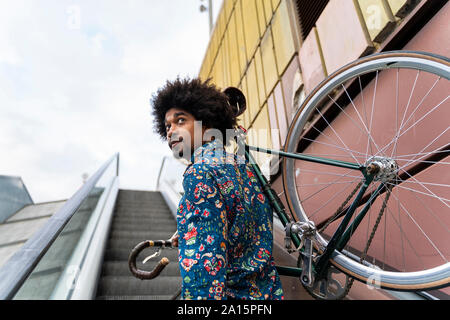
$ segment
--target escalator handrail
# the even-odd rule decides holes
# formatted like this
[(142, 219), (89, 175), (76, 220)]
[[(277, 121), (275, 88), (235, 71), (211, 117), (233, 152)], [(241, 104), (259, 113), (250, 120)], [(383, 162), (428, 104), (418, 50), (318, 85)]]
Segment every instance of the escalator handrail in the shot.
[(116, 166), (116, 174), (118, 177), (119, 171), (119, 153), (116, 153), (95, 172), (84, 184), (47, 222), (44, 227), (37, 231), (5, 264), (0, 270), (0, 300), (8, 300), (12, 299), (55, 240), (83, 202), (88, 196), (97, 183), (114, 159), (117, 159)]

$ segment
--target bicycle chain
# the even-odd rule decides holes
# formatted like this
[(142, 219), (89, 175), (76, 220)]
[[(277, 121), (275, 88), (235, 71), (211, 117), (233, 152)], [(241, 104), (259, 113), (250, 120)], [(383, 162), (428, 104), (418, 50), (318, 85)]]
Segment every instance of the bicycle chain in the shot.
[(336, 218), (338, 215), (344, 208), (354, 195), (361, 186), (363, 182), (361, 182), (363, 181), (359, 182), (355, 188), (342, 204), (337, 210), (334, 214), (326, 223), (323, 227), (318, 230), (319, 233), (323, 232)]
[[(385, 210), (391, 193), (392, 187), (387, 187), (386, 196), (384, 200), (376, 221), (372, 231), (362, 255), (360, 259), (360, 263), (363, 263), (367, 255), (368, 250), (371, 244)], [(321, 233), (335, 220), (338, 215), (344, 208), (354, 195), (361, 186), (363, 182), (361, 180), (355, 188), (338, 209), (334, 214), (325, 224), (319, 231)], [(354, 282), (355, 278), (350, 278), (344, 294), (341, 299), (345, 297), (349, 292)]]
[[(386, 195), (376, 221), (373, 229), (367, 243), (362, 255), (360, 259), (360, 263), (363, 263), (367, 255), (368, 250), (370, 246), (375, 235), (377, 229), (385, 210), (392, 190), (391, 186), (387, 187), (385, 188), (387, 188)], [(355, 279), (350, 277), (347, 287), (343, 296), (344, 297), (348, 294), (353, 284)]]

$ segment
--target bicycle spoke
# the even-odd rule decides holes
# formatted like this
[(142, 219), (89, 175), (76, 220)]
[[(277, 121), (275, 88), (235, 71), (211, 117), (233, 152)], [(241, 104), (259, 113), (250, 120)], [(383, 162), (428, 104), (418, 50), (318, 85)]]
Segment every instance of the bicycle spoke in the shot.
[(428, 96), (437, 84), (441, 78), (442, 77), (438, 77), (438, 79), (437, 79), (429, 90), (416, 107), (411, 113), (407, 120), (404, 123), (402, 127), (400, 127), (399, 131), (408, 123), (411, 118), (422, 104), (424, 101)]
[[(342, 140), (328, 121), (322, 114), (320, 111), (320, 110), (317, 109), (317, 111), (325, 121), (333, 132), (334, 132), (337, 137), (341, 142), (347, 150), (351, 150), (348, 147)], [(354, 156), (352, 152), (350, 152), (350, 154), (353, 158), (358, 164), (359, 165), (361, 164)]]
[[(376, 74), (375, 85), (373, 97), (372, 101), (371, 114), (369, 127), (369, 131), (373, 131), (372, 130), (373, 114), (374, 110), (376, 94), (378, 82), (378, 77), (379, 73), (377, 69)], [(372, 147), (370, 144), (370, 139), (368, 138), (367, 144), (367, 148), (366, 153), (368, 153), (369, 145), (370, 147), (370, 154), (373, 155), (373, 152)]]
[[(401, 185), (395, 185), (391, 183), (387, 183), (406, 190), (414, 191), (414, 192), (429, 196), (439, 200), (441, 202), (446, 206), (450, 208), (450, 205), (445, 203), (445, 201), (448, 202), (450, 202), (450, 200), (440, 197), (437, 196), (433, 193), (429, 194), (418, 190), (409, 188)], [(419, 184), (423, 186), (420, 182)]]
[[(348, 156), (347, 155), (337, 154), (327, 154), (315, 153), (317, 154), (311, 153), (302, 153), (302, 155), (305, 155), (319, 157), (326, 157), (343, 158), (348, 158)], [(360, 158), (365, 161), (368, 158), (364, 156), (357, 156), (355, 157)]]
[[(409, 161), (408, 162), (408, 163), (400, 167), (398, 170), (400, 170), (408, 166), (414, 162), (420, 161), (422, 159), (426, 157), (431, 154), (438, 153), (437, 151), (438, 151), (444, 148), (446, 146), (441, 146), (432, 151), (427, 153), (423, 153), (424, 155), (417, 159), (413, 159), (417, 157), (415, 157)], [(419, 152), (419, 154), (423, 154), (422, 153), (425, 149), (431, 145), (438, 139), (446, 132), (448, 131), (450, 127), (447, 128), (447, 129), (429, 143), (423, 148)], [(449, 152), (448, 150), (444, 150), (444, 151)]]
[[(304, 169), (300, 169), (300, 172), (305, 172), (318, 174), (323, 175), (330, 175), (343, 177), (347, 177), (359, 179), (362, 179), (362, 176), (357, 176), (342, 174), (334, 173), (330, 172), (326, 172), (318, 170)], [(350, 172), (353, 171), (355, 170), (350, 170)]]
[(449, 233), (450, 235), (450, 229), (446, 226), (445, 222), (443, 222), (435, 212), (424, 203), (422, 199), (420, 199), (415, 192), (412, 192), (413, 196), (421, 203), (424, 208), (428, 210), (429, 213), (437, 220), (438, 220), (439, 224), (446, 229), (447, 233)]
[(398, 139), (396, 139), (396, 138), (398, 131), (398, 119), (399, 95), (399, 68), (397, 68), (396, 71), (396, 95), (395, 114), (395, 130), (396, 134), (394, 138), (396, 140), (394, 144), (394, 146), (391, 153), (391, 158), (393, 157), (396, 152), (396, 150)]
[[(398, 202), (397, 203), (397, 209), (399, 221), (399, 223), (398, 225), (400, 229), (401, 242), (402, 248), (403, 269), (405, 272), (406, 268), (406, 262), (404, 248), (404, 232), (401, 223), (401, 217), (400, 206)], [(395, 190), (397, 192), (397, 196), (398, 196), (399, 190), (397, 187)], [(388, 206), (388, 211), (390, 211)]]
[[(319, 144), (336, 148), (344, 151), (353, 153), (353, 152), (365, 156), (360, 156), (360, 158), (367, 159), (367, 155), (364, 154), (360, 152), (354, 150), (348, 149), (343, 148), (336, 145), (333, 145), (319, 141), (303, 137), (302, 140), (310, 141), (315, 143)], [(354, 154), (353, 157), (355, 157)]]
[[(312, 218), (312, 217), (329, 203), (333, 200), (338, 196), (341, 194), (351, 186), (351, 184), (350, 184), (347, 186), (339, 192), (334, 194), (333, 197), (332, 197), (326, 201), (323, 205), (314, 211), (309, 217), (311, 220)], [(356, 179), (355, 182), (357, 181)], [(315, 194), (317, 194), (316, 192)], [(302, 202), (304, 202), (303, 200)]]
[[(448, 95), (447, 97), (429, 111), (418, 120), (415, 122), (398, 136), (399, 139), (402, 136), (412, 128), (418, 123), (424, 119), (424, 118), (437, 109), (441, 105), (450, 97)], [(380, 152), (384, 152), (394, 141), (393, 139), (392, 141), (380, 150)], [(375, 154), (378, 155), (378, 154), (379, 153)], [(448, 127), (446, 130), (447, 131)]]
[(446, 184), (433, 183), (429, 182), (420, 182), (420, 183), (415, 181), (405, 180), (399, 180), (401, 184), (408, 183), (420, 184), (424, 185), (428, 185), (444, 187), (450, 187), (450, 185)]
[[(393, 159), (396, 160), (404, 161), (413, 160), (418, 156), (424, 155), (427, 156), (432, 154), (447, 153), (450, 155), (450, 151), (448, 150), (438, 150), (444, 148), (442, 147), (441, 147), (431, 152), (422, 152), (411, 154), (407, 154), (399, 156), (394, 157)], [(408, 159), (404, 159), (408, 157), (410, 158)], [(446, 162), (440, 162), (443, 163), (448, 163)], [(429, 146), (428, 144), (425, 148), (428, 146)], [(439, 162), (441, 161), (436, 161)], [(412, 160), (411, 158), (412, 156)]]
[[(405, 263), (406, 259), (405, 254), (405, 248), (403, 243), (403, 239), (405, 239), (408, 244), (410, 248), (414, 253), (424, 268), (425, 265), (421, 257), (417, 252), (413, 243), (406, 234), (403, 230), (400, 223), (394, 218), (394, 215), (390, 209), (388, 205), (387, 208), (386, 206), (387, 211), (391, 213), (390, 216), (395, 223), (399, 227), (402, 239), (402, 256), (404, 268), (403, 271), (406, 272), (406, 267)], [(401, 216), (399, 209), (399, 220)]]
[[(435, 271), (437, 267), (443, 267), (447, 275), (450, 270), (450, 254), (445, 240), (450, 234), (448, 215), (450, 204), (450, 183), (447, 178), (450, 161), (448, 113), (449, 101), (448, 59), (417, 52), (389, 52), (363, 58), (333, 73), (332, 77), (320, 83), (295, 116), (294, 134), (287, 137), (288, 152), (302, 151), (305, 156), (351, 162), (366, 166), (371, 162), (379, 162), (379, 171), (362, 196), (362, 200), (349, 222), (346, 233), (350, 238), (342, 252), (337, 251), (332, 263), (353, 273), (361, 280), (370, 279), (371, 273), (379, 267), (392, 273), (382, 280), (387, 289), (410, 290), (429, 290), (450, 282), (444, 275)], [(331, 235), (339, 224), (364, 178), (360, 172), (353, 173), (326, 165), (316, 164), (296, 166), (296, 162), (289, 162), (283, 174), (286, 182), (286, 195), (290, 208), (302, 222), (314, 221), (318, 226), (318, 237), (319, 245), (326, 247)], [(348, 252), (348, 257), (354, 261), (339, 259)], [(398, 181), (388, 179), (394, 173)], [(363, 217), (360, 210), (365, 207), (367, 211)], [(366, 202), (375, 197), (372, 204)]]
[(359, 119), (363, 125), (365, 130), (365, 133), (362, 129), (362, 128), (357, 125), (350, 116), (348, 116), (346, 112), (330, 97), (333, 101), (344, 113), (358, 128), (363, 134), (367, 134), (369, 138), (378, 150), (379, 150), (379, 148), (372, 137), (370, 132), (365, 124), (362, 119), (353, 101), (345, 88), (345, 87), (342, 83), (342, 86), (353, 107), (353, 108), (358, 116)]
[(439, 81), (440, 81), (441, 77), (438, 77), (426, 94), (424, 96), (417, 106), (415, 108), (406, 121), (403, 123), (402, 124), (398, 130), (396, 130), (395, 141), (394, 147), (393, 150), (395, 149), (398, 141), (398, 135), (403, 128), (409, 121), (411, 118), (422, 104), (429, 95), (431, 92), (435, 87)]
[(416, 221), (409, 212), (403, 205), (398, 198), (394, 195), (392, 195), (399, 203), (401, 207), (412, 221), (424, 236), (435, 249), (445, 262), (449, 262), (448, 261), (445, 257), (426, 233), (425, 232)]
[(349, 183), (353, 183), (358, 180), (356, 179), (352, 180), (339, 182), (335, 181), (331, 182), (318, 183), (304, 184), (297, 184), (296, 186), (297, 188), (302, 187), (308, 187), (313, 186), (326, 185), (343, 184)]
[[(362, 133), (365, 135), (366, 135), (366, 133), (369, 138), (377, 148), (378, 150), (378, 147), (372, 138), (364, 123), (363, 124), (366, 130), (365, 132), (355, 121), (354, 121), (352, 117), (351, 118), (340, 105), (330, 96), (328, 96), (333, 102), (341, 111), (360, 131)], [(359, 116), (359, 114), (357, 111), (355, 106), (354, 106), (353, 102), (349, 96), (348, 96), (351, 101), (351, 103), (354, 107)], [(347, 91), (345, 90), (345, 86), (344, 89), (346, 93)]]
[(420, 73), (420, 69), (419, 71), (418, 69), (416, 77), (413, 84), (409, 97), (407, 105), (403, 114), (403, 116), (398, 133), (399, 134), (404, 125), (404, 120), (406, 116), (411, 100), (414, 91), (415, 85), (416, 87), (417, 81)]
[(450, 96), (447, 96), (447, 97), (434, 107), (424, 115), (418, 120), (415, 122), (403, 132), (400, 136), (400, 137), (407, 132), (412, 128), (416, 126), (415, 125), (421, 121), (427, 116), (431, 113), (438, 109)]
[[(361, 153), (351, 149), (349, 149), (336, 133), (333, 128), (331, 128), (337, 137), (341, 142), (344, 146), (346, 148), (339, 147), (337, 142), (333, 139), (327, 135), (324, 134), (323, 131), (322, 131), (318, 129), (313, 125), (312, 124), (312, 129), (316, 130), (320, 135), (322, 135), (330, 141), (334, 145), (329, 145), (344, 151), (352, 157), (358, 162), (353, 153), (357, 153), (361, 154)], [(316, 143), (318, 142), (318, 141), (306, 138), (304, 138), (302, 139)], [(364, 159), (368, 158), (367, 157), (367, 155), (365, 155)], [(325, 118), (324, 120), (328, 123), (328, 122)]]
[[(431, 193), (427, 195), (432, 196), (439, 200), (445, 205), (450, 208), (450, 206), (444, 202), (443, 201), (443, 200), (448, 201), (450, 201), (450, 200), (443, 198), (439, 197), (436, 195), (424, 185), (413, 176), (406, 171), (402, 170), (404, 172), (412, 179), (415, 181), (426, 190)], [(419, 192), (418, 190), (417, 192)]]
[(358, 76), (358, 80), (359, 84), (360, 92), (362, 103), (363, 108), (364, 112), (364, 116), (365, 116), (366, 123), (368, 123), (367, 114), (365, 105), (364, 94), (362, 87), (361, 78), (362, 77)]

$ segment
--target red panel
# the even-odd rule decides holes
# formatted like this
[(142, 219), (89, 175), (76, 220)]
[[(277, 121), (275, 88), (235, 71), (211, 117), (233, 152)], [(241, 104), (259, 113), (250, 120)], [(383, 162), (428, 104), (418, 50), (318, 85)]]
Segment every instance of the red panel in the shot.
[(271, 134), (272, 140), (272, 145), (274, 149), (279, 149), (280, 147), (280, 136), (278, 128), (278, 123), (276, 114), (276, 110), (273, 98), (273, 94), (271, 94), (268, 99), (268, 103), (267, 101), (268, 107), (269, 118), (271, 129), (277, 130), (277, 134)]
[(279, 81), (274, 90), (275, 105), (277, 113), (278, 119), (278, 123), (280, 132), (280, 136), (282, 145), (284, 145), (288, 129), (288, 127), (286, 115), (286, 111), (284, 106), (284, 102), (281, 84)]
[(325, 78), (325, 74), (320, 55), (320, 51), (318, 44), (318, 40), (316, 36), (315, 27), (309, 34), (300, 48), (299, 55), (305, 89), (306, 94), (310, 93), (314, 88), (318, 84)]
[(284, 73), (282, 77), (282, 86), (285, 99), (285, 104), (288, 124), (290, 124), (292, 120), (294, 109), (293, 102), (295, 91), (299, 88), (295, 87), (299, 85), (298, 81), (300, 69), (297, 57), (294, 57), (290, 64)]

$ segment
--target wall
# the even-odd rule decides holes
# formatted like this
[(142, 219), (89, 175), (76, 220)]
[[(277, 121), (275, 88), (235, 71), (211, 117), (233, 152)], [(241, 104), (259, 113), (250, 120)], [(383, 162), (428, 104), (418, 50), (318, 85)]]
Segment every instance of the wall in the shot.
[[(410, 17), (422, 14), (419, 9), (426, 6), (431, 1), (397, 0), (330, 0), (317, 18), (315, 25), (308, 34), (303, 35), (300, 22), (296, 11), (301, 0), (225, 0), (207, 50), (199, 75), (203, 79), (210, 78), (220, 88), (235, 86), (241, 89), (249, 100), (247, 110), (239, 119), (240, 124), (249, 129), (248, 144), (277, 149), (283, 148), (290, 123), (306, 95), (310, 93), (316, 85), (342, 66), (360, 57), (383, 50), (402, 29)], [(448, 36), (449, 31), (448, 16), (449, 6), (448, 4), (421, 30), (415, 30), (416, 36), (410, 34), (405, 49), (427, 51), (449, 56)], [(393, 297), (380, 290), (368, 290), (365, 285), (357, 283), (349, 298), (392, 299)], [(281, 177), (277, 176), (278, 170), (272, 170), (272, 182), (275, 190), (279, 193), (283, 193)], [(256, 160), (264, 168), (275, 163), (268, 157), (262, 156)], [(252, 133), (262, 129), (275, 129), (260, 136)], [(282, 235), (275, 238), (282, 245)], [(403, 49), (402, 45), (394, 49)]]

